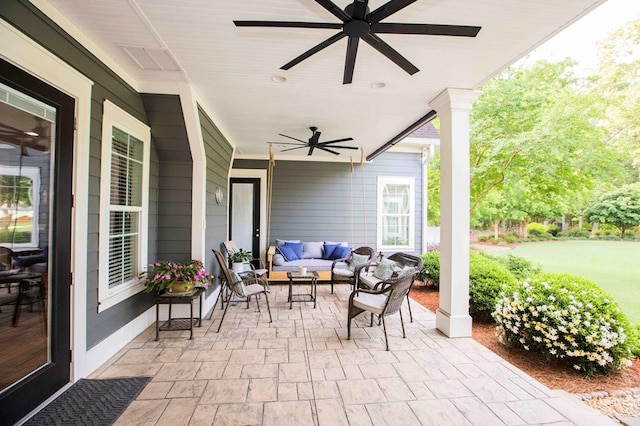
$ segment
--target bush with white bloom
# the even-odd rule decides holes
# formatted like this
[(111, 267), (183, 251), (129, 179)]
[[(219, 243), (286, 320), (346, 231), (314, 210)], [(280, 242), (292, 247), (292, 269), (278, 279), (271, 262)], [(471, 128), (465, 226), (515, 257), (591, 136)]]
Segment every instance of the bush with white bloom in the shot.
[(624, 368), (630, 365), (636, 342), (628, 338), (628, 333), (635, 333), (626, 317), (612, 298), (591, 281), (567, 274), (539, 274), (521, 283), (500, 298), (492, 315), (496, 321), (498, 339), (505, 345), (522, 347), (529, 351), (541, 352), (549, 358), (564, 359), (588, 377)]

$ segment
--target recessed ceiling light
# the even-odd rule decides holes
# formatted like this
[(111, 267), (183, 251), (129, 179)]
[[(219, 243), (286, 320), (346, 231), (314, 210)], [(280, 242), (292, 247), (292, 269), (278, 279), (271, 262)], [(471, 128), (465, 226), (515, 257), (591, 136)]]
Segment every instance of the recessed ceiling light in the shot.
[(28, 131), (24, 132), (26, 135), (35, 137), (39, 136), (39, 134), (35, 132), (31, 131)]
[(279, 75), (275, 75), (271, 77), (271, 79), (272, 81), (278, 83), (282, 83), (286, 82), (286, 78), (283, 76)]
[(375, 89), (381, 89), (385, 87), (386, 87), (386, 83), (382, 82), (375, 82), (371, 84), (371, 87)]

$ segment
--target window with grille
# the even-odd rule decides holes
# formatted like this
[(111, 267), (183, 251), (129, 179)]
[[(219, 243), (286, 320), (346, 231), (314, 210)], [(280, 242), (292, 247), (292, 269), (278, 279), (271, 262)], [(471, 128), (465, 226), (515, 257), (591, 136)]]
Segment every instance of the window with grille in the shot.
[(100, 310), (105, 309), (142, 290), (142, 286), (136, 278), (143, 269), (147, 261), (148, 175), (150, 140), (149, 128), (106, 100), (103, 115), (103, 135), (101, 180), (100, 237)]
[(380, 250), (413, 250), (414, 245), (415, 209), (414, 178), (408, 177), (378, 177), (378, 200), (377, 218), (378, 222), (377, 245)]

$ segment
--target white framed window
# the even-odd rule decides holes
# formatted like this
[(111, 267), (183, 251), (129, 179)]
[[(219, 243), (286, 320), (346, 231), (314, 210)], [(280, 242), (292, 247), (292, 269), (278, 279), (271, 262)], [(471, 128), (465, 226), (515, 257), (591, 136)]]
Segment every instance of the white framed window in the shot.
[(100, 203), (99, 266), (99, 311), (104, 310), (141, 291), (144, 287), (136, 278), (146, 265), (147, 259), (148, 199), (150, 140), (150, 128), (108, 101), (104, 101), (103, 114)]
[(28, 247), (39, 247), (39, 212), (40, 190), (40, 168), (27, 166), (12, 166), (0, 165), (0, 244), (11, 248)]
[(380, 251), (390, 250), (399, 251), (403, 250), (410, 251), (414, 250), (415, 220), (415, 179), (410, 177), (379, 176), (378, 180), (377, 195), (377, 246)]

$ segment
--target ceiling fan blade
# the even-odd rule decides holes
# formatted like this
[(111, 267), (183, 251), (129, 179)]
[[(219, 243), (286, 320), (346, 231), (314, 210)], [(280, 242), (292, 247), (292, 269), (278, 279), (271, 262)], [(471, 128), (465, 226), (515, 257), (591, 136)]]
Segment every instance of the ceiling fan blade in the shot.
[(8, 125), (9, 124), (0, 123), (0, 128), (2, 128), (10, 130), (13, 132), (17, 132), (19, 134), (24, 134), (24, 131), (18, 128)]
[(304, 141), (287, 135), (281, 134), (278, 135), (294, 140), (295, 140), (302, 143), (303, 144), (307, 145), (307, 141)]
[(365, 20), (367, 13), (368, 0), (354, 0), (353, 5), (353, 7), (352, 18), (360, 20)]
[(412, 76), (420, 70), (394, 49), (374, 34), (369, 33), (362, 39), (400, 67)]
[(326, 40), (307, 51), (297, 57), (291, 61), (281, 67), (284, 71), (289, 69), (316, 53), (345, 37), (347, 35), (342, 31)]
[(340, 30), (342, 28), (342, 24), (338, 23), (330, 23), (308, 22), (286, 21), (233, 21), (237, 27), (272, 27), (295, 28), (311, 28), (332, 29), (336, 29)]
[(377, 33), (405, 34), (428, 35), (454, 36), (463, 37), (476, 37), (481, 28), (477, 26), (448, 25), (426, 24), (401, 23), (378, 23), (371, 25), (371, 31)]
[(277, 142), (267, 142), (268, 144), (281, 145), (293, 145), (298, 146), (305, 145), (306, 147), (307, 143), (295, 143)]
[(418, 0), (391, 0), (372, 12), (366, 16), (366, 20), (371, 24), (377, 23), (409, 5), (413, 3)]
[(347, 138), (339, 139), (328, 141), (322, 142), (317, 145), (321, 145), (320, 146), (334, 143), (338, 143), (340, 142), (353, 140), (352, 136)]
[(332, 145), (328, 146), (318, 146), (318, 148), (328, 148), (345, 149), (357, 150), (359, 149), (358, 147), (346, 146), (339, 146)]
[(284, 152), (298, 149), (306, 148), (307, 146), (306, 144), (305, 146), (301, 146), (292, 148), (285, 149), (280, 151), (280, 152)]
[(346, 22), (352, 18), (349, 16), (340, 8), (331, 1), (329, 0), (316, 0), (316, 2), (339, 19), (344, 22)]
[(349, 37), (346, 55), (344, 72), (343, 79), (343, 84), (349, 84), (352, 82), (355, 64), (357, 51), (359, 43), (360, 37)]
[(311, 156), (315, 147), (316, 146), (310, 145), (309, 148), (308, 154), (306, 155)]
[(340, 155), (340, 153), (336, 151), (334, 151), (325, 147), (323, 147), (319, 146), (318, 149), (331, 153), (335, 155)]

